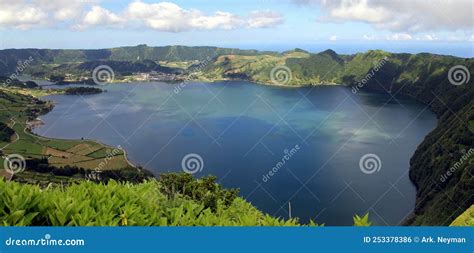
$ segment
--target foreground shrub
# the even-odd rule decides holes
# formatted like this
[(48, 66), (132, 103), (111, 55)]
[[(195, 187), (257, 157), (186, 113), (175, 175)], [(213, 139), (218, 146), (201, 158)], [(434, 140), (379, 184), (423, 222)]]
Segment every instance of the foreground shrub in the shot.
[(358, 215), (353, 216), (354, 226), (358, 226), (362, 227), (371, 226), (373, 222), (369, 221), (369, 213), (367, 213), (363, 216), (361, 217)]
[[(296, 219), (285, 220), (265, 215), (243, 199), (237, 197), (229, 198), (224, 195), (212, 199), (216, 201), (215, 205), (208, 205), (206, 196), (204, 202), (200, 202), (178, 191), (169, 196), (159, 191), (164, 187), (158, 180), (152, 180), (141, 184), (119, 183), (115, 181), (111, 181), (106, 184), (99, 184), (86, 181), (66, 187), (52, 186), (42, 189), (36, 185), (21, 184), (17, 182), (6, 182), (0, 178), (0, 221), (2, 226), (294, 226), (299, 225)], [(216, 190), (209, 186), (209, 180), (190, 186), (198, 189), (200, 195), (205, 196)], [(212, 188), (207, 192), (203, 191), (207, 187)]]
[(169, 198), (173, 198), (177, 195), (184, 196), (189, 199), (191, 199), (203, 204), (205, 208), (211, 208), (211, 210), (216, 211), (219, 202), (223, 203), (225, 206), (229, 206), (237, 197), (238, 189), (223, 189), (222, 186), (216, 183), (217, 178), (214, 176), (209, 176), (198, 179), (195, 179), (192, 175), (183, 173), (165, 173), (160, 175), (159, 180), (160, 191)]

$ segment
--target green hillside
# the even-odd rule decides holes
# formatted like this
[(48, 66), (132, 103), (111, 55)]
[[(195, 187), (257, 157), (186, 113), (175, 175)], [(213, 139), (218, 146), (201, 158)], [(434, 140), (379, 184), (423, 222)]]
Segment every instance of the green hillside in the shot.
[[(138, 61), (142, 60), (161, 61), (187, 61), (194, 60), (201, 61), (206, 59), (228, 54), (249, 55), (256, 55), (266, 53), (255, 50), (246, 50), (226, 48), (208, 47), (165, 46), (163, 47), (149, 47), (145, 45), (130, 47), (123, 47), (107, 49), (85, 50), (78, 49), (78, 50), (30, 49), (12, 49), (0, 50), (0, 75), (9, 75), (15, 72), (19, 61), (23, 62), (29, 59), (33, 59), (31, 66), (46, 64), (58, 65), (70, 63), (78, 63), (96, 61)], [(268, 52), (266, 54), (277, 54), (272, 52)]]
[[(426, 54), (411, 55), (405, 54), (389, 54), (387, 63), (371, 78), (367, 82), (363, 88), (370, 91), (404, 95), (410, 96), (428, 105), (438, 115), (439, 123), (435, 130), (431, 132), (419, 146), (410, 161), (410, 178), (417, 187), (417, 200), (414, 214), (407, 220), (407, 224), (422, 225), (449, 225), (452, 220), (459, 215), (474, 202), (474, 184), (472, 160), (474, 156), (470, 156), (468, 161), (463, 163), (444, 182), (440, 178), (468, 151), (474, 147), (474, 134), (469, 128), (468, 122), (474, 120), (474, 89), (471, 83), (457, 86), (450, 83), (447, 75), (451, 67), (458, 65), (466, 66), (472, 72), (474, 68), (474, 59), (464, 59), (455, 57)], [(364, 56), (366, 61), (377, 60), (377, 55), (368, 58)]]

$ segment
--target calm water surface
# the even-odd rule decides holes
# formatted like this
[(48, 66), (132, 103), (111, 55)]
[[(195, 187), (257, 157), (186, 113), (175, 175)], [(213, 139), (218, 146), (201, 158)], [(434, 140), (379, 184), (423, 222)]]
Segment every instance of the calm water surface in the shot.
[[(436, 117), (425, 106), (405, 98), (393, 99), (389, 96), (363, 93), (353, 94), (346, 87), (286, 88), (269, 87), (243, 82), (220, 82), (212, 84), (192, 83), (180, 88), (175, 84), (154, 83), (113, 84), (105, 86), (106, 93), (87, 96), (75, 96), (57, 95), (46, 97), (57, 104), (53, 111), (41, 117), (45, 124), (35, 130), (38, 134), (50, 137), (78, 139), (82, 138), (96, 139), (111, 145), (120, 145), (126, 149), (132, 161), (156, 173), (171, 171), (182, 171), (182, 158), (191, 153), (201, 155), (204, 163), (203, 169), (195, 176), (216, 175), (220, 183), (227, 187), (239, 187), (241, 195), (260, 209), (274, 216), (288, 217), (288, 202), (291, 202), (292, 216), (300, 218), (304, 223), (310, 219), (329, 225), (352, 225), (352, 215), (369, 212), (376, 225), (397, 225), (413, 209), (415, 200), (415, 188), (408, 179), (409, 160), (417, 146), (436, 124)], [(362, 173), (359, 164), (361, 157), (369, 153), (376, 154), (381, 160), (380, 170), (370, 174)], [(264, 178), (282, 160), (286, 162), (271, 176)], [(300, 148), (288, 158), (284, 156), (296, 146)]]

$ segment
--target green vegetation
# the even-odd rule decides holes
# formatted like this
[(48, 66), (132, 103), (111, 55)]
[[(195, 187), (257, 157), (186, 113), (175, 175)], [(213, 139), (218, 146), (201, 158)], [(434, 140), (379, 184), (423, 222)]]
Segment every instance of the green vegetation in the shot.
[(474, 226), (474, 205), (470, 205), (472, 206), (454, 220), (451, 224), (450, 226)]
[(72, 81), (64, 81), (66, 75), (70, 78), (75, 77), (76, 81), (71, 83), (78, 82), (92, 85), (96, 85), (92, 79), (91, 80), (93, 71), (96, 68), (103, 65), (109, 66), (113, 70), (114, 80), (121, 80), (125, 76), (130, 75), (135, 72), (152, 72), (152, 71), (169, 74), (174, 73), (180, 73), (181, 70), (162, 66), (151, 60), (142, 60), (138, 61), (99, 61), (83, 62), (62, 64), (54, 68), (49, 71), (45, 70), (38, 73), (31, 73), (34, 75), (40, 77), (48, 77), (52, 80), (58, 80), (57, 84), (68, 84)]
[[(0, 50), (0, 58), (4, 64), (0, 64), (0, 75), (8, 75), (15, 72), (19, 61), (24, 61), (27, 59), (33, 59), (30, 66), (26, 69), (27, 73), (34, 74), (38, 76), (47, 76), (46, 73), (53, 71), (57, 68), (63, 68), (59, 65), (72, 66), (67, 64), (87, 63), (85, 65), (81, 65), (80, 68), (90, 68), (92, 65), (113, 64), (105, 61), (117, 62), (118, 65), (130, 62), (150, 60), (155, 62), (164, 61), (201, 61), (221, 55), (235, 54), (242, 55), (271, 54), (277, 54), (273, 52), (261, 52), (254, 50), (244, 50), (227, 48), (207, 47), (166, 46), (162, 47), (149, 47), (145, 45), (140, 45), (133, 47), (123, 47), (107, 49), (89, 50), (61, 50), (39, 49), (12, 49)], [(91, 65), (86, 62), (96, 62)]]
[(373, 222), (369, 221), (369, 213), (367, 213), (363, 216), (361, 217), (358, 215), (353, 216), (354, 226), (359, 226), (364, 227), (371, 226)]
[[(39, 185), (23, 184), (13, 181), (7, 182), (0, 178), (0, 226), (301, 226), (297, 219), (289, 219), (275, 218), (263, 213), (237, 195), (237, 190), (233, 189), (227, 190), (215, 183), (215, 177), (204, 177), (200, 179), (195, 179), (187, 174), (162, 174), (159, 178), (146, 181), (138, 184), (122, 183), (115, 181), (110, 181), (106, 184), (89, 181), (77, 181), (67, 187), (50, 184), (41, 189)], [(356, 215), (354, 219), (354, 226), (370, 226), (367, 213), (362, 218)], [(319, 226), (310, 220), (308, 226)]]
[(191, 61), (159, 61), (159, 65), (170, 68), (184, 70), (189, 68), (192, 66), (201, 63), (197, 60), (193, 60)]
[[(0, 219), (4, 226), (295, 226), (299, 225), (296, 219), (285, 220), (265, 215), (243, 199), (236, 197), (231, 192), (221, 190), (212, 180), (204, 178), (199, 180), (195, 180), (190, 189), (198, 195), (183, 194), (179, 191), (170, 191), (175, 186), (174, 181), (164, 180), (153, 180), (139, 184), (119, 183), (112, 181), (105, 185), (85, 181), (65, 188), (52, 186), (42, 189), (38, 185), (21, 184), (14, 182), (6, 182), (0, 179)], [(212, 197), (212, 207), (207, 207), (201, 198)]]
[(0, 87), (0, 91), (6, 92), (12, 94), (17, 94), (34, 97), (35, 98), (40, 98), (48, 95), (61, 94), (63, 93), (63, 90), (55, 89), (44, 89), (36, 88), (30, 89), (32, 88), (27, 88), (13, 87), (10, 86), (6, 87)]
[[(246, 80), (267, 84), (272, 84), (270, 73), (275, 66), (283, 66), (288, 59), (300, 59), (310, 57), (309, 53), (296, 50), (277, 55), (275, 54), (247, 55), (226, 55), (217, 57), (214, 61), (207, 65), (202, 72), (196, 73), (191, 69), (190, 71), (195, 75), (197, 79), (210, 81), (217, 80), (227, 80), (231, 79)], [(298, 76), (293, 75), (290, 85), (300, 85), (307, 84), (297, 78)]]
[(229, 206), (237, 196), (238, 190), (236, 189), (222, 189), (222, 187), (215, 182), (217, 178), (213, 176), (204, 177), (196, 181), (192, 175), (188, 174), (164, 173), (159, 178), (161, 183), (159, 189), (163, 193), (169, 198), (173, 198), (177, 195), (185, 196), (190, 198), (203, 204), (205, 208), (209, 208), (214, 211), (216, 211), (220, 202), (226, 206)]
[(121, 169), (108, 169), (103, 167), (113, 158), (110, 156), (104, 159), (96, 168), (92, 169), (69, 165), (65, 165), (58, 167), (49, 163), (48, 159), (27, 159), (25, 162), (25, 167), (23, 171), (15, 174), (11, 177), (6, 177), (17, 182), (33, 184), (42, 186), (46, 186), (52, 184), (58, 184), (64, 186), (85, 180), (90, 180), (96, 182), (101, 182), (106, 183), (111, 180), (122, 182), (138, 183), (148, 179), (153, 178), (152, 174), (142, 169), (129, 167)]
[[(51, 103), (43, 101), (29, 95), (21, 94), (24, 89), (11, 89), (1, 88), (0, 93), (0, 120), (2, 128), (0, 143), (3, 155), (18, 154), (22, 156), (26, 159), (37, 159), (48, 158), (49, 165), (59, 168), (67, 166), (74, 166), (85, 169), (117, 170), (130, 169), (137, 170), (126, 160), (124, 151), (120, 149), (115, 149), (96, 142), (87, 140), (66, 140), (45, 138), (32, 134), (30, 130), (36, 125), (42, 123), (35, 118), (50, 111), (52, 107)], [(0, 162), (3, 164), (5, 158), (1, 157)], [(0, 174), (5, 174), (2, 167)]]
[[(466, 106), (453, 112), (448, 110), (442, 114), (437, 128), (428, 135), (418, 148), (411, 160), (411, 167), (410, 176), (412, 180), (418, 188), (417, 203), (415, 210), (415, 216), (409, 220), (409, 224), (424, 225), (434, 224), (441, 225), (449, 225), (455, 217), (459, 215), (474, 202), (474, 167), (472, 166), (474, 159), (474, 155), (468, 152), (474, 145), (474, 136), (473, 132), (469, 130), (465, 122), (474, 117), (474, 100), (472, 100), (472, 89), (470, 93), (459, 95), (458, 99), (463, 99), (464, 96), (471, 97), (471, 102)], [(457, 100), (447, 101), (450, 105)], [(466, 160), (463, 162), (458, 162), (462, 160)]]
[(85, 95), (102, 93), (103, 91), (102, 89), (91, 87), (71, 87), (73, 88), (69, 88), (65, 89), (65, 94), (68, 95)]
[(4, 83), (8, 86), (10, 87), (25, 88), (30, 89), (39, 88), (38, 84), (32, 81), (20, 81), (17, 79), (12, 79), (7, 77), (1, 76), (0, 77), (0, 83)]
[(10, 142), (13, 135), (15, 133), (13, 129), (12, 129), (6, 124), (2, 122), (0, 122), (0, 141), (3, 142)]

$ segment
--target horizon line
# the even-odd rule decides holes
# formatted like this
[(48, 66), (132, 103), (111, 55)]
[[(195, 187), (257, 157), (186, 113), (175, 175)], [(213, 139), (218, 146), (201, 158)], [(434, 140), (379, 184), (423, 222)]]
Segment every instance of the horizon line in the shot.
[[(211, 48), (232, 49), (262, 52), (275, 53), (283, 53), (296, 50), (301, 50), (311, 54), (319, 54), (328, 51), (332, 51), (339, 55), (349, 55), (362, 54), (367, 53), (371, 51), (380, 51), (389, 53), (394, 54), (409, 54), (411, 55), (428, 54), (444, 56), (449, 56), (468, 59), (474, 57), (451, 55), (453, 54), (436, 53), (425, 51), (420, 52), (416, 53), (406, 52), (395, 52), (382, 49), (378, 48), (357, 51), (353, 53), (338, 53), (335, 49), (331, 48), (327, 48), (323, 50), (319, 51), (308, 49), (304, 49), (297, 46), (283, 50), (270, 50), (251, 48), (245, 48), (234, 46), (197, 45), (170, 44), (166, 45), (149, 45), (145, 43), (143, 44), (131, 45), (117, 46), (98, 48), (46, 48), (36, 47), (14, 48), (6, 48), (0, 49), (0, 51), (13, 50), (92, 50), (105, 50), (121, 48), (133, 48), (142, 46), (146, 47), (155, 48), (178, 47), (197, 48), (202, 48), (206, 47)], [(372, 43), (364, 43), (369, 45)], [(309, 44), (306, 46), (310, 46)]]

